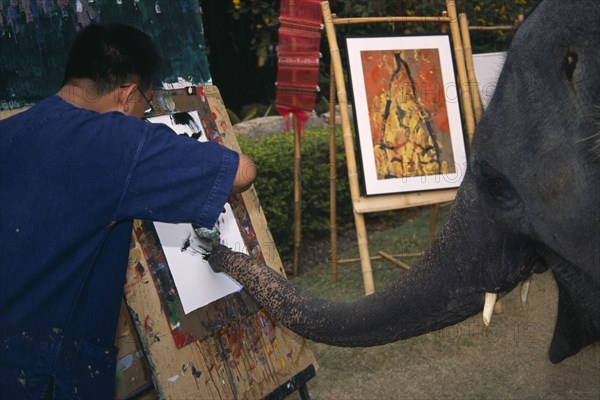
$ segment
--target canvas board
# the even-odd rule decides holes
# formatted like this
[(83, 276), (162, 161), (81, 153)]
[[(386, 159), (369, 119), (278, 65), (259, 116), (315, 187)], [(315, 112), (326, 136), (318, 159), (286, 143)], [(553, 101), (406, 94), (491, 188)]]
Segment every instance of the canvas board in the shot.
[(496, 88), (498, 79), (506, 57), (506, 52), (496, 52), (490, 53), (473, 54), (473, 60), (475, 73), (478, 85), (478, 88), (484, 109), (486, 109), (491, 99)]
[(366, 195), (389, 194), (459, 187), (466, 169), (466, 154), (451, 50), (448, 34), (419, 36), (349, 37), (346, 42), (362, 171)]
[[(187, 314), (210, 303), (240, 290), (241, 285), (224, 273), (215, 273), (203, 256), (208, 251), (204, 242), (197, 234), (192, 224), (171, 224), (156, 222), (153, 223), (179, 296), (183, 310)], [(208, 141), (197, 111), (153, 117), (147, 120), (152, 123), (162, 123), (168, 125), (178, 134), (195, 138), (200, 141)], [(241, 234), (231, 206), (227, 203), (214, 228), (218, 233), (220, 242), (236, 251), (249, 254)]]

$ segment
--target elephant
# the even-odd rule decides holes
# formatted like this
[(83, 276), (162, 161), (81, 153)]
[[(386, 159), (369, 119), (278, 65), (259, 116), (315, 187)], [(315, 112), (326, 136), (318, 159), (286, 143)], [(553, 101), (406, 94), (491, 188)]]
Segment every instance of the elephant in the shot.
[(277, 320), (296, 333), (311, 340), (337, 346), (375, 346), (423, 334), (457, 323), (483, 310), (485, 320), (489, 319), (495, 300), (532, 276), (550, 269), (558, 287), (558, 314), (549, 352), (550, 361), (557, 364), (600, 338), (600, 4), (596, 0), (546, 1), (540, 3), (518, 28), (511, 43), (493, 96), (477, 127), (470, 147), (465, 175), (440, 232), (409, 271), (373, 294), (343, 302), (324, 301), (298, 288), (262, 263), (219, 244), (214, 246), (208, 259), (212, 269), (231, 275)]

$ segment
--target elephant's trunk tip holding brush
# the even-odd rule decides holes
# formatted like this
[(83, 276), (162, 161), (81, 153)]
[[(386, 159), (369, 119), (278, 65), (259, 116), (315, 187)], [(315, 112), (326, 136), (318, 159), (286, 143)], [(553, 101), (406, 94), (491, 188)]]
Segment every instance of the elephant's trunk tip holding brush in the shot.
[(557, 363), (600, 338), (600, 2), (594, 0), (560, 1), (545, 0), (527, 17), (514, 36), (493, 97), (476, 130), (470, 151), (467, 171), (445, 223), (438, 236), (412, 268), (386, 287), (371, 295), (347, 302), (323, 301), (301, 290), (258, 261), (219, 245), (214, 246), (209, 262), (214, 269), (231, 275), (277, 320), (300, 335), (313, 340), (339, 346), (372, 346), (420, 335), (458, 322), (485, 309), (483, 318), (488, 324), (495, 295), (510, 291), (536, 273), (551, 269), (559, 290), (558, 315), (549, 353), (551, 361)]

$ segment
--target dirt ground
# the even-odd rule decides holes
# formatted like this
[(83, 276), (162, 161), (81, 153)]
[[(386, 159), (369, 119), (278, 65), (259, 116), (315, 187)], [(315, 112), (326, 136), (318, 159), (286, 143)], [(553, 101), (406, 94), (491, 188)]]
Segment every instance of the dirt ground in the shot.
[(320, 367), (316, 376), (308, 384), (310, 396), (313, 400), (373, 399), (600, 399), (600, 343), (587, 347), (578, 354), (556, 365), (549, 362), (547, 355), (556, 317), (557, 289), (550, 273), (534, 276), (527, 305), (523, 309), (517, 289), (504, 298), (504, 313), (494, 315), (490, 327), (484, 327), (480, 313), (457, 325), (419, 337), (383, 346), (368, 348), (339, 348), (315, 343), (312, 348)]

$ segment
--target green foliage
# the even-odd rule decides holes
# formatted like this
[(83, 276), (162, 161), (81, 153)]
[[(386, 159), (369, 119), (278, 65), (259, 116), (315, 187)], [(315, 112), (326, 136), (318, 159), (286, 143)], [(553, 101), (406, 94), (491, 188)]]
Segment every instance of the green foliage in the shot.
[(272, 50), (276, 48), (277, 37), (275, 29), (279, 18), (279, 1), (271, 0), (267, 1), (263, 0), (232, 0), (228, 11), (234, 20), (244, 20), (248, 25), (251, 36), (251, 48), (255, 53), (258, 66), (263, 66), (270, 59), (276, 59), (276, 52)]
[(256, 117), (257, 113), (257, 107), (254, 107), (250, 109), (248, 113), (244, 116), (242, 121), (247, 121), (251, 119)]
[(229, 118), (232, 124), (236, 124), (241, 122), (240, 118), (238, 117), (236, 113), (231, 110), (232, 109), (227, 108), (226, 110)]
[[(253, 159), (258, 167), (258, 176), (255, 185), (260, 201), (279, 252), (286, 259), (293, 251), (294, 191), (294, 155), (293, 133), (275, 135), (256, 141), (239, 138), (242, 151)], [(301, 143), (302, 149), (301, 168), (302, 238), (318, 238), (328, 234), (330, 223), (330, 196), (329, 131), (324, 129), (311, 129), (306, 131)], [(350, 194), (342, 139), (339, 131), (336, 137), (336, 167), (337, 175), (336, 198), (338, 226), (352, 221)]]

